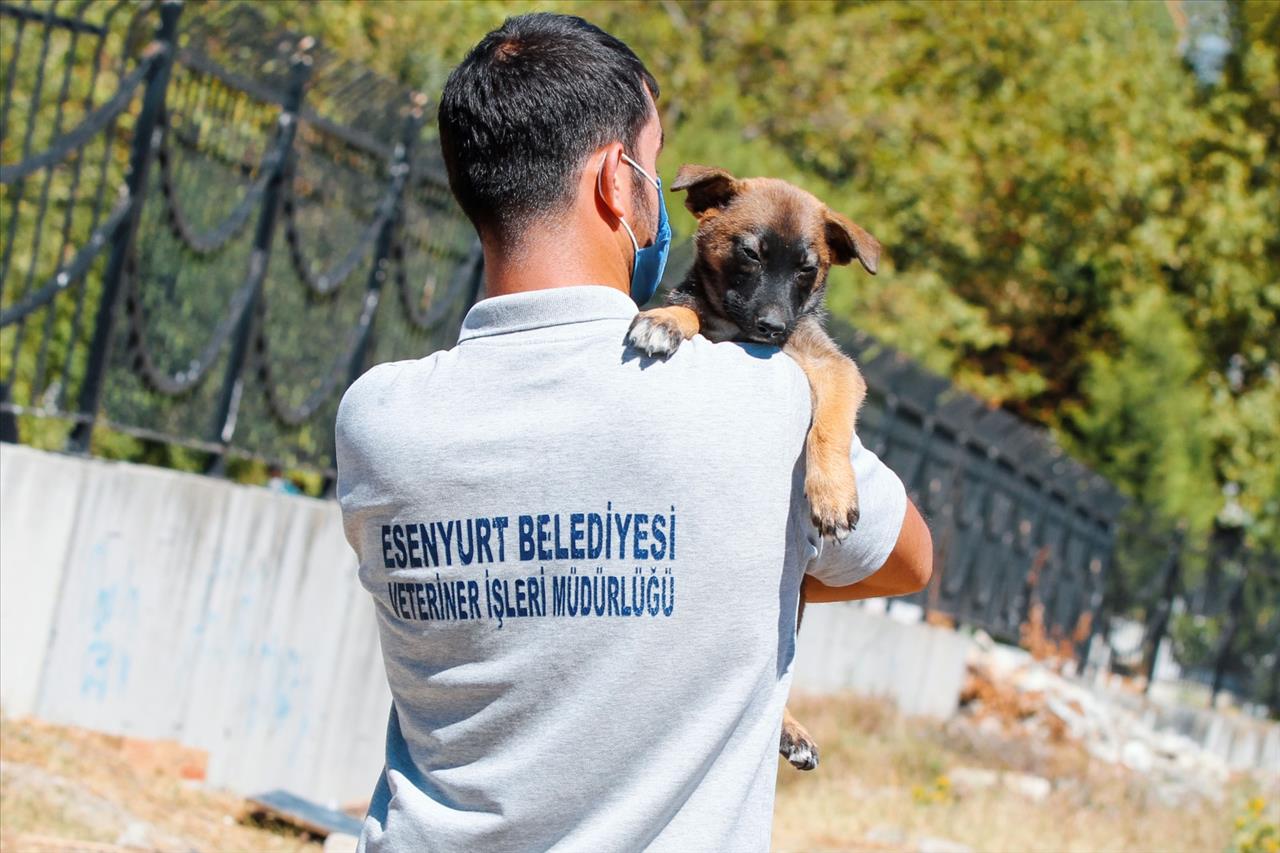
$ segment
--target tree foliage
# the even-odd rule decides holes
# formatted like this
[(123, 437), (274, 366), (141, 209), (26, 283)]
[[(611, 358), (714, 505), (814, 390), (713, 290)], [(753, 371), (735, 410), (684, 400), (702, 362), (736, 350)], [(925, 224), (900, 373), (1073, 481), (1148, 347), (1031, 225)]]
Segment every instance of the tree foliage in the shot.
[(1048, 426), (1075, 452), (1115, 480), (1144, 507), (1206, 533), (1232, 497), (1256, 541), (1280, 541), (1280, 227), (1280, 5), (1230, 3), (1232, 52), (1219, 82), (1201, 83), (1182, 57), (1176, 24), (1163, 5), (1111, 3), (533, 3), (294, 3), (275, 12), (317, 31), (331, 47), (434, 95), (451, 67), (480, 36), (516, 10), (547, 9), (580, 14), (628, 41), (659, 78), (668, 144), (663, 169), (694, 161), (794, 180), (868, 228), (888, 249), (879, 277), (840, 270), (828, 297), (835, 312), (915, 356), (986, 399)]

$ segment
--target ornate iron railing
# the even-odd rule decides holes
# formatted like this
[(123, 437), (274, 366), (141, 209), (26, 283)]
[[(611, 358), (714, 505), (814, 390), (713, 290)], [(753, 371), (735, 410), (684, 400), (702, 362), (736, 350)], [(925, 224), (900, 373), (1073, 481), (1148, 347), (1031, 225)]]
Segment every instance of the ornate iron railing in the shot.
[(0, 260), (0, 413), (5, 430), (35, 444), (87, 453), (99, 428), (202, 452), (213, 470), (230, 456), (332, 473), (332, 421), (343, 389), (371, 363), (429, 352), (449, 344), (481, 281), (480, 255), (469, 227), (451, 199), (433, 146), (419, 144), (431, 131), (425, 98), (325, 52), (306, 36), (270, 28), (252, 5), (183, 7), (181, 3), (0, 2), (6, 42), (0, 166), (3, 250)]
[(900, 474), (914, 500), (929, 519), (935, 545), (935, 575), (928, 589), (907, 599), (916, 605), (984, 629), (1001, 639), (1018, 640), (1024, 625), (1041, 619), (1049, 638), (1081, 646), (1092, 637), (1105, 593), (1105, 579), (1110, 567), (1115, 523), (1125, 503), (1108, 481), (1071, 459), (1040, 430), (1004, 411), (990, 407), (865, 334), (838, 325), (835, 339), (858, 360), (871, 390), (858, 427), (863, 440)]

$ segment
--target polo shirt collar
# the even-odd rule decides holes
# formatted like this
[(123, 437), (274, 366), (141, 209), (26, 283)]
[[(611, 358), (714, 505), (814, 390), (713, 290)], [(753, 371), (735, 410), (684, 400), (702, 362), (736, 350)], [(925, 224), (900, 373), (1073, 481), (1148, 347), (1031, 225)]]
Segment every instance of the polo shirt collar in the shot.
[(554, 288), (489, 297), (474, 304), (464, 318), (458, 338), (459, 342), (474, 338), (600, 320), (631, 320), (639, 310), (631, 298), (617, 289), (599, 285)]

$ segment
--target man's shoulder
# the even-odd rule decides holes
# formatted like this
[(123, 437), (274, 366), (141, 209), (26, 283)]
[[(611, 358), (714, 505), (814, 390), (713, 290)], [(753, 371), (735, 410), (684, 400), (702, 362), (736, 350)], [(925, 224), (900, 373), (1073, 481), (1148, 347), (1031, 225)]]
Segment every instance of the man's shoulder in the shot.
[(402, 388), (402, 383), (412, 382), (426, 373), (430, 373), (438, 359), (448, 351), (440, 351), (422, 358), (379, 363), (370, 368), (358, 377), (345, 391), (339, 404), (337, 415), (337, 425), (340, 431), (346, 423), (373, 415), (393, 401)]
[(733, 342), (712, 342), (700, 334), (682, 343), (672, 361), (692, 370), (710, 369), (718, 373), (738, 375), (757, 381), (773, 383), (784, 386), (808, 389), (807, 380), (798, 363), (777, 347), (761, 344)]
[(403, 361), (377, 363), (359, 376), (344, 392), (339, 408), (339, 417), (345, 411), (349, 414), (352, 409), (364, 403), (376, 402), (394, 382), (408, 362)]
[(678, 381), (693, 381), (700, 386), (753, 397), (768, 397), (783, 403), (790, 409), (799, 411), (808, 418), (810, 394), (808, 380), (797, 362), (777, 347), (759, 344), (731, 342), (715, 343), (699, 335), (684, 342), (670, 360), (672, 367), (684, 374)]

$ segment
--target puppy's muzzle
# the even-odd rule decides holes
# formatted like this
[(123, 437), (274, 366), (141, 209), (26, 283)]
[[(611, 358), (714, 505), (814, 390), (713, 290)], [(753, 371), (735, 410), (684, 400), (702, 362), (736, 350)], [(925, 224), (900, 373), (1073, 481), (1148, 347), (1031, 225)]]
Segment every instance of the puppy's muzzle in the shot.
[(767, 312), (758, 317), (756, 321), (755, 333), (760, 341), (780, 345), (785, 342), (789, 334), (789, 324), (779, 313)]

